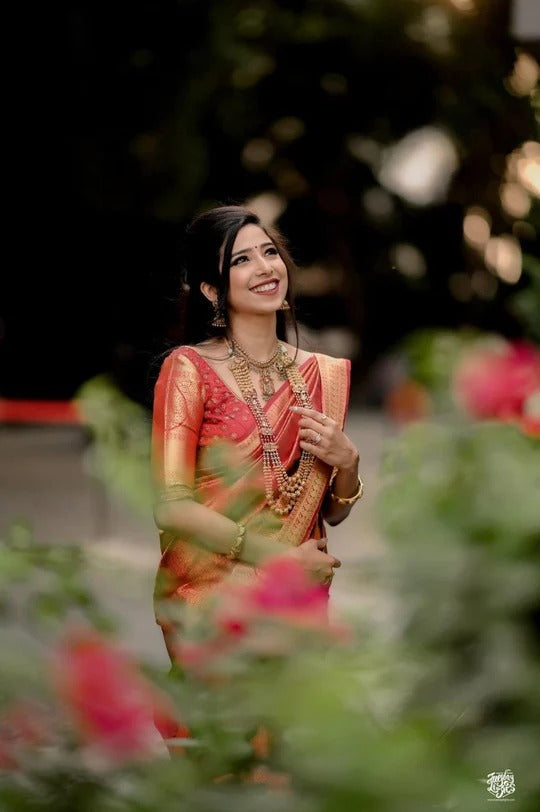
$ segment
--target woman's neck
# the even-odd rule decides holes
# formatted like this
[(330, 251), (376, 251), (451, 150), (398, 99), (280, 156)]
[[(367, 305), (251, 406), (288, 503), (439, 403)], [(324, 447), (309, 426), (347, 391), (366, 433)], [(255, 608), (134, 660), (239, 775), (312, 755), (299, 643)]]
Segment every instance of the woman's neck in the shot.
[(276, 313), (262, 315), (250, 314), (238, 314), (230, 313), (230, 328), (229, 335), (257, 361), (267, 361), (275, 351), (277, 339), (276, 330)]

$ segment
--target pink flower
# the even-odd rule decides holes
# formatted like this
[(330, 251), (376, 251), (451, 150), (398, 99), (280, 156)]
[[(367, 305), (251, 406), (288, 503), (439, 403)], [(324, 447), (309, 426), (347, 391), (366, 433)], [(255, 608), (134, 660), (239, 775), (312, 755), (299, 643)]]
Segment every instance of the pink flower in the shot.
[(327, 616), (328, 592), (324, 585), (313, 582), (299, 562), (291, 558), (280, 556), (269, 561), (261, 568), (260, 577), (246, 592), (245, 599), (246, 606), (257, 613), (284, 617), (292, 621), (312, 621), (318, 624), (326, 622)]
[(499, 346), (476, 349), (466, 355), (455, 371), (453, 384), (456, 400), (471, 416), (478, 418), (492, 418), (521, 421), (525, 401), (535, 392), (540, 389), (540, 352), (532, 345), (523, 342), (505, 343)]
[(84, 629), (71, 633), (62, 643), (55, 653), (53, 661), (53, 679), (56, 690), (85, 740), (98, 746), (109, 757), (117, 761), (151, 754), (156, 727), (166, 737), (177, 734), (178, 726), (174, 718), (174, 710), (168, 698), (151, 685), (128, 657), (91, 630)]

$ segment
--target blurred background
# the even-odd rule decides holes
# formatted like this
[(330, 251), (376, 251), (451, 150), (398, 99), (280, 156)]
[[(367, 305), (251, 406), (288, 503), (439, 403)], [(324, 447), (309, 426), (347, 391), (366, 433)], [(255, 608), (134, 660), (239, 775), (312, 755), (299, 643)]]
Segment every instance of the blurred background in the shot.
[[(17, 100), (17, 190), (12, 205), (19, 234), (12, 262), (4, 272), (0, 322), (2, 524), (27, 518), (39, 539), (83, 537), (150, 574), (158, 549), (146, 502), (135, 496), (142, 518), (135, 519), (102, 483), (127, 479), (104, 450), (95, 470), (96, 437), (108, 437), (117, 450), (127, 446), (144, 471), (149, 413), (160, 353), (178, 338), (179, 243), (184, 226), (197, 212), (217, 203), (247, 203), (286, 234), (298, 264), (298, 313), (305, 347), (351, 358), (353, 381), (349, 431), (359, 446), (371, 495), (376, 492), (381, 442), (395, 431), (391, 418), (422, 414), (425, 392), (398, 387), (410, 376), (402, 341), (420, 329), (488, 331), (513, 339), (524, 335), (524, 313), (534, 323), (534, 301), (527, 297), (539, 256), (540, 202), (539, 92), (540, 8), (536, 0), (320, 0), (142, 1), (97, 2), (68, 3), (33, 13), (26, 70), (18, 71), (25, 90)], [(346, 559), (378, 547), (367, 497), (353, 524), (335, 530), (336, 548)], [(94, 435), (79, 426), (70, 401), (87, 385)], [(139, 613), (148, 629), (152, 617), (146, 604)]]
[[(540, 809), (537, 756), (540, 739), (540, 464), (540, 3), (536, 0), (111, 0), (12, 6), (7, 27), (9, 116), (4, 124), (4, 198), (7, 215), (0, 303), (0, 635), (0, 771), (0, 807), (20, 812), (70, 812), (289, 809), (323, 812), (479, 809), (499, 791), (521, 812)], [(160, 548), (152, 514), (149, 462), (152, 395), (163, 352), (179, 342), (179, 249), (184, 226), (200, 211), (219, 203), (245, 203), (283, 231), (299, 266), (297, 308), (303, 347), (352, 360), (351, 408), (345, 429), (360, 450), (365, 496), (345, 523), (329, 531), (329, 547), (343, 562), (332, 584), (331, 607), (358, 634), (346, 651), (325, 642), (316, 650), (303, 638), (254, 669), (252, 654), (239, 651), (231, 680), (181, 685), (177, 710), (203, 744), (202, 758), (131, 765), (137, 714), (119, 649), (128, 648), (159, 681), (170, 664), (153, 614), (152, 591)], [(245, 763), (260, 765), (246, 738), (262, 710), (279, 735), (269, 766), (293, 779), (293, 795), (265, 797), (245, 783)], [(45, 667), (75, 617), (104, 632), (116, 626), (114, 643), (83, 636), (63, 650), (64, 693)], [(213, 779), (235, 775), (230, 794)], [(127, 759), (126, 773), (116, 772), (117, 758)]]
[(153, 380), (152, 359), (177, 335), (178, 246), (183, 226), (197, 212), (218, 202), (247, 202), (284, 230), (302, 270), (298, 277), (300, 319), (315, 344), (353, 359), (354, 392), (359, 401), (373, 395), (368, 382), (377, 364), (401, 338), (416, 327), (473, 325), (515, 335), (520, 329), (507, 300), (524, 282), (523, 255), (538, 254), (539, 147), (536, 123), (540, 12), (536, 0), (292, 0), (286, 3), (234, 1), (98, 2), (61, 3), (53, 12), (34, 11), (16, 119), (20, 125), (14, 157), (18, 187), (11, 211), (21, 232), (13, 264), (4, 274), (0, 324), (1, 396), (13, 399), (70, 399), (82, 382), (101, 372), (111, 372), (125, 394), (149, 406)]

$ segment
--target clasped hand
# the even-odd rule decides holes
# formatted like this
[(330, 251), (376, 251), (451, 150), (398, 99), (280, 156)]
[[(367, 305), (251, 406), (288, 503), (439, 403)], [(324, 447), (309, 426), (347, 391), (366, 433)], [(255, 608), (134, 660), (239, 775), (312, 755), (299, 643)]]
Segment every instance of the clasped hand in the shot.
[(294, 558), (299, 561), (305, 570), (317, 580), (323, 583), (330, 583), (334, 575), (333, 568), (337, 568), (341, 566), (341, 561), (330, 554), (323, 552), (327, 542), (326, 538), (316, 539), (311, 538), (298, 546), (287, 551), (286, 555)]

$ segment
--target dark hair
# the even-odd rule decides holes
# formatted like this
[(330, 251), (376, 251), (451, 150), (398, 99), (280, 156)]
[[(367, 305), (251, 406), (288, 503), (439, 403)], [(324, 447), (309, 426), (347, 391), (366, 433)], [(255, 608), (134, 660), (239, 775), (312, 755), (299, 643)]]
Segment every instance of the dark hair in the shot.
[[(182, 344), (195, 344), (212, 337), (225, 335), (227, 328), (214, 327), (211, 323), (215, 314), (212, 305), (199, 289), (202, 281), (214, 286), (218, 293), (218, 306), (226, 322), (228, 318), (227, 307), (229, 287), (231, 254), (236, 237), (241, 228), (249, 224), (260, 226), (274, 243), (287, 269), (288, 286), (287, 299), (291, 310), (277, 312), (277, 335), (282, 340), (286, 339), (287, 317), (293, 327), (298, 345), (298, 331), (294, 310), (294, 294), (292, 281), (295, 265), (287, 248), (284, 237), (275, 229), (262, 226), (259, 217), (254, 213), (241, 206), (218, 206), (196, 217), (186, 229), (182, 250), (182, 268), (183, 272), (181, 296)], [(222, 267), (220, 272), (220, 252), (223, 247)]]

